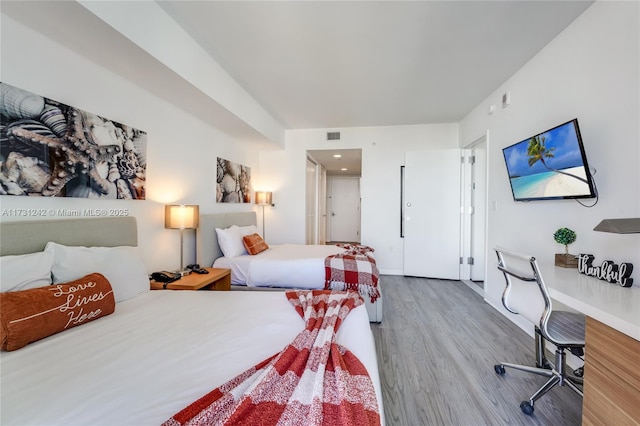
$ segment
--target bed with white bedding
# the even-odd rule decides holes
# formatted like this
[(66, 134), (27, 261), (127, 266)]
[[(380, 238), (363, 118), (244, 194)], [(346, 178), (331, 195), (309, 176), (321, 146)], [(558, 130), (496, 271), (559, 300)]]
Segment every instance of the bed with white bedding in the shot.
[(223, 256), (216, 259), (213, 266), (219, 268), (227, 268), (232, 270), (232, 285), (245, 285), (249, 287), (275, 287), (313, 289), (323, 288), (325, 280), (324, 261), (327, 256), (343, 252), (345, 250), (335, 245), (309, 245), (283, 244), (269, 246), (269, 250), (251, 256), (245, 255), (230, 257)]
[[(248, 255), (240, 243), (238, 248), (228, 248), (224, 254), (221, 246), (228, 243), (219, 240), (219, 230), (228, 229), (234, 225), (246, 229), (246, 233), (252, 232), (256, 224), (255, 212), (232, 213), (201, 215), (197, 234), (198, 260), (201, 265), (231, 269), (232, 284), (235, 288), (250, 289), (323, 289), (325, 285), (325, 258), (346, 251), (336, 245), (307, 245), (293, 244), (273, 245), (267, 250), (255, 255)], [(364, 299), (371, 322), (382, 322), (382, 296), (373, 302), (366, 297)], [(381, 295), (380, 282), (377, 290)]]
[[(0, 353), (0, 371), (2, 387), (0, 397), (0, 425), (58, 425), (81, 424), (91, 425), (160, 424), (199, 398), (257, 363), (278, 352), (304, 329), (304, 321), (287, 300), (284, 292), (205, 292), (149, 291), (147, 281), (145, 290), (117, 292), (114, 313), (36, 341), (14, 351)], [(135, 244), (137, 236), (134, 218), (126, 221), (85, 219), (48, 222), (42, 229), (42, 223), (1, 223), (2, 257), (43, 250), (48, 241), (61, 241), (68, 246), (99, 245), (99, 234), (108, 234), (111, 239), (106, 245), (118, 250), (120, 245)], [(384, 421), (375, 347), (364, 306), (358, 306), (351, 311), (338, 330), (336, 341), (350, 350), (364, 365), (373, 383), (382, 423)], [(105, 276), (119, 277), (107, 269)], [(113, 283), (114, 293), (120, 283)]]

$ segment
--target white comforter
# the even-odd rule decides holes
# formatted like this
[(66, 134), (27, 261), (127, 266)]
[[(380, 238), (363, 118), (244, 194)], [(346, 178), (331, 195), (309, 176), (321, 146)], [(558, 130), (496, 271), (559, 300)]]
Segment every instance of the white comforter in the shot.
[(214, 267), (232, 269), (232, 285), (246, 285), (250, 287), (279, 287), (284, 288), (323, 289), (325, 282), (325, 257), (345, 251), (341, 248), (334, 245), (307, 245), (286, 244), (272, 246), (267, 250), (257, 255), (246, 255), (229, 258), (221, 257), (214, 262)]
[[(266, 358), (278, 352), (303, 329), (303, 321), (280, 292), (228, 292), (152, 291), (117, 304), (115, 313), (111, 315), (31, 344), (17, 351), (1, 353), (0, 364), (1, 370), (0, 425), (157, 425), (219, 385)], [(384, 422), (375, 347), (365, 307), (361, 306), (351, 312), (338, 332), (337, 341), (351, 350), (364, 364), (372, 378), (380, 406), (381, 418)]]

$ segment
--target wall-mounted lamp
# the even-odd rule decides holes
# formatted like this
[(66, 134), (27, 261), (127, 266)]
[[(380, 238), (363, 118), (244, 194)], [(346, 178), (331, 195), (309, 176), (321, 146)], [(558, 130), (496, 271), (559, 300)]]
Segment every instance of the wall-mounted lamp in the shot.
[(266, 239), (265, 223), (264, 218), (265, 217), (264, 212), (264, 207), (268, 205), (273, 207), (272, 200), (272, 192), (264, 191), (255, 191), (255, 204), (262, 207), (262, 225), (263, 239), (267, 240)]
[(178, 272), (182, 275), (186, 275), (185, 273), (183, 259), (183, 234), (185, 229), (197, 229), (199, 225), (199, 205), (165, 205), (165, 229), (180, 229), (180, 269)]

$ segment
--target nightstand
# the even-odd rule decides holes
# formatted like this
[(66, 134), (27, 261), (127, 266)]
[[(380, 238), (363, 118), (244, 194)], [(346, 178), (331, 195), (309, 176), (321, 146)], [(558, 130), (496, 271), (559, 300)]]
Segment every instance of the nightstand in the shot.
[[(183, 277), (176, 281), (169, 283), (165, 288), (171, 290), (205, 290), (228, 291), (231, 289), (231, 270), (219, 268), (203, 268), (210, 272), (207, 274), (200, 274), (192, 273)], [(151, 290), (160, 290), (164, 289), (164, 283), (151, 280), (150, 283)]]

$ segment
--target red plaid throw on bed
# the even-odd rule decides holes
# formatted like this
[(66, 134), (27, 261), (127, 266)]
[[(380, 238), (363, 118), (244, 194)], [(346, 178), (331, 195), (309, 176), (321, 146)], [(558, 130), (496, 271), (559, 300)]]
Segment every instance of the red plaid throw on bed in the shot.
[(337, 245), (347, 250), (345, 252), (329, 256), (325, 258), (325, 289), (338, 290), (351, 290), (358, 291), (363, 297), (369, 297), (372, 303), (381, 296), (378, 289), (379, 273), (375, 260), (369, 253), (375, 251), (371, 247), (358, 245), (346, 244), (339, 244)]
[(333, 292), (317, 290), (286, 292), (287, 297), (306, 322), (306, 328), (281, 352), (255, 366), (206, 395), (166, 421), (164, 425), (312, 425), (380, 425), (380, 419), (374, 387), (365, 367), (350, 351), (335, 342), (335, 334), (344, 319), (353, 308), (363, 303), (362, 298), (354, 292)]

